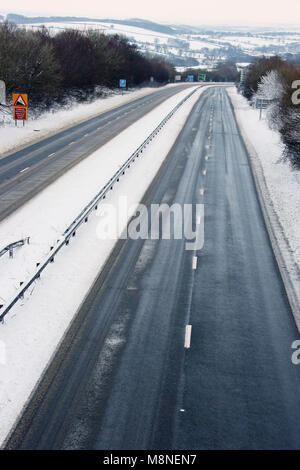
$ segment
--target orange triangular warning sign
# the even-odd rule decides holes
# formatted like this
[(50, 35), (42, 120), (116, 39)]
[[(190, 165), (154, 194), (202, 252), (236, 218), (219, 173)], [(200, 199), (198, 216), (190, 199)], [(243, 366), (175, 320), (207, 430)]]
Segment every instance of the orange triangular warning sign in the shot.
[(21, 95), (20, 94), (14, 104), (14, 106), (25, 106), (26, 108), (26, 104)]

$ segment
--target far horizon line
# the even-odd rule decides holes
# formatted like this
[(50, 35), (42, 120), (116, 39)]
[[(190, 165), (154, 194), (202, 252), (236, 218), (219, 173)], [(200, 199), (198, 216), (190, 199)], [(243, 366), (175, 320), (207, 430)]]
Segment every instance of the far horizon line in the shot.
[(168, 22), (152, 18), (132, 17), (117, 16), (113, 17), (79, 16), (70, 14), (66, 15), (56, 14), (50, 14), (31, 12), (24, 13), (1, 10), (0, 15), (5, 15), (12, 14), (22, 16), (26, 18), (40, 18), (38, 17), (49, 18), (55, 17), (58, 18), (66, 18), (70, 17), (75, 18), (79, 20), (83, 18), (87, 20), (95, 20), (99, 21), (104, 20), (108, 21), (109, 20), (113, 21), (115, 20), (128, 21), (137, 20), (146, 21), (167, 26), (172, 26), (191, 27), (202, 28), (210, 26), (221, 27), (236, 27), (243, 28), (251, 26), (254, 27), (293, 27), (300, 28), (300, 24), (292, 23), (285, 23), (273, 22), (267, 23), (263, 22), (259, 22), (239, 23), (235, 21), (231, 23), (227, 22), (207, 22), (198, 24), (192, 23), (191, 24), (179, 22)]

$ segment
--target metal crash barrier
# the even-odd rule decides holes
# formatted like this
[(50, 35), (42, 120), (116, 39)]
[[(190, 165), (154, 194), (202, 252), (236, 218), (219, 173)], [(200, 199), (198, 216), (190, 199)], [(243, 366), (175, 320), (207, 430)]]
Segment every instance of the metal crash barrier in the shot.
[(147, 145), (152, 141), (174, 114), (200, 87), (198, 86), (189, 94), (177, 104), (146, 139), (125, 162), (119, 169), (110, 179), (107, 183), (85, 207), (80, 213), (72, 222), (62, 235), (62, 237), (57, 241), (56, 245), (51, 247), (49, 255), (45, 258), (43, 262), (36, 263), (36, 270), (27, 281), (20, 282), (20, 286), (16, 294), (5, 304), (0, 306), (0, 321), (3, 321), (5, 316), (18, 301), (19, 299), (23, 298), (24, 294), (28, 289), (40, 276), (43, 271), (49, 263), (53, 263), (56, 255), (64, 246), (68, 245), (71, 238), (75, 236), (77, 230), (81, 224), (88, 222), (88, 218), (92, 211), (97, 209), (99, 204), (106, 196), (106, 194), (112, 190), (115, 183), (119, 182), (119, 180), (125, 173), (135, 159), (141, 156)]

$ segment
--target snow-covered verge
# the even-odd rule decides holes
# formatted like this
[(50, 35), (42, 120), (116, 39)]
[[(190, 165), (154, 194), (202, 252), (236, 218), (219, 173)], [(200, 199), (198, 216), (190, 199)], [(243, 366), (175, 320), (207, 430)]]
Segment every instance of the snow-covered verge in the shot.
[[(67, 109), (55, 110), (43, 113), (42, 117), (32, 120), (29, 119), (23, 128), (19, 122), (17, 128), (12, 118), (6, 122), (5, 127), (0, 127), (0, 158), (10, 152), (17, 149), (40, 140), (57, 132), (94, 117), (100, 114), (139, 98), (162, 89), (162, 88), (153, 89), (150, 87), (131, 91), (124, 91), (123, 94), (116, 94), (103, 98), (97, 99), (90, 103), (75, 104)], [(167, 87), (178, 85), (171, 84)]]
[[(0, 326), (0, 441), (2, 445), (21, 411), (26, 404), (46, 367), (53, 356), (71, 322), (115, 244), (117, 239), (99, 239), (99, 209), (79, 231), (67, 247), (59, 253), (54, 262), (43, 273), (30, 292), (25, 295), (24, 300), (16, 304)], [(188, 89), (183, 91), (169, 99), (128, 128), (56, 181), (0, 224), (0, 231), (6, 235), (7, 239), (12, 235), (33, 234), (31, 243), (18, 250), (13, 260), (5, 259), (6, 267), (9, 262), (25, 264), (28, 270), (33, 259), (49, 249), (48, 243), (60, 233), (78, 212), (101, 187), (170, 110), (185, 96), (192, 91)], [(116, 206), (125, 198), (128, 206), (134, 206), (140, 201), (180, 132), (192, 108), (206, 87), (203, 87), (196, 92), (175, 114), (144, 152), (142, 158), (137, 159), (105, 201)], [(131, 213), (129, 210), (127, 219), (123, 217), (122, 223), (124, 228)], [(10, 277), (17, 276), (17, 269)], [(16, 233), (17, 226), (20, 233)]]
[(227, 90), (234, 108), (236, 117), (249, 154), (255, 181), (269, 234), (293, 312), (297, 326), (300, 332), (300, 172), (292, 169), (289, 165), (282, 160), (283, 148), (279, 134), (269, 128), (266, 119), (259, 120), (259, 110), (251, 108), (246, 99), (238, 93), (236, 88), (232, 87)]
[[(107, 182), (123, 163), (148, 136), (152, 131), (180, 100), (190, 93), (192, 89), (188, 88), (186, 90), (174, 96), (156, 108), (155, 112), (149, 113), (125, 131), (120, 133), (117, 140), (113, 139), (72, 170), (66, 173), (65, 178), (58, 179), (56, 184), (50, 186), (48, 191), (42, 191), (32, 202), (20, 208), (0, 223), (0, 249), (16, 241), (30, 237), (30, 243), (14, 250), (14, 257), (10, 260), (8, 252), (0, 258), (0, 303), (6, 303), (11, 296), (15, 294), (17, 289), (35, 269), (36, 263), (40, 262), (50, 253), (50, 247), (55, 245), (56, 241), (82, 209)], [(59, 211), (57, 206), (59, 201)]]

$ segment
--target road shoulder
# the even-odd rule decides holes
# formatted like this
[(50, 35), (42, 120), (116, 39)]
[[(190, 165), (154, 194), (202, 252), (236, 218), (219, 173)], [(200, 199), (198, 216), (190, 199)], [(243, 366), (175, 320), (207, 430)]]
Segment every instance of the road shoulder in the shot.
[(294, 317), (297, 327), (300, 333), (300, 270), (296, 260), (284, 227), (275, 208), (266, 178), (267, 176), (264, 171), (261, 161), (263, 157), (251, 139), (251, 134), (249, 128), (245, 125), (245, 121), (241, 117), (232, 96), (226, 89), (226, 91), (229, 97), (236, 121), (249, 156), (249, 159), (256, 188), (269, 236), (275, 257), (280, 271), (287, 295)]

